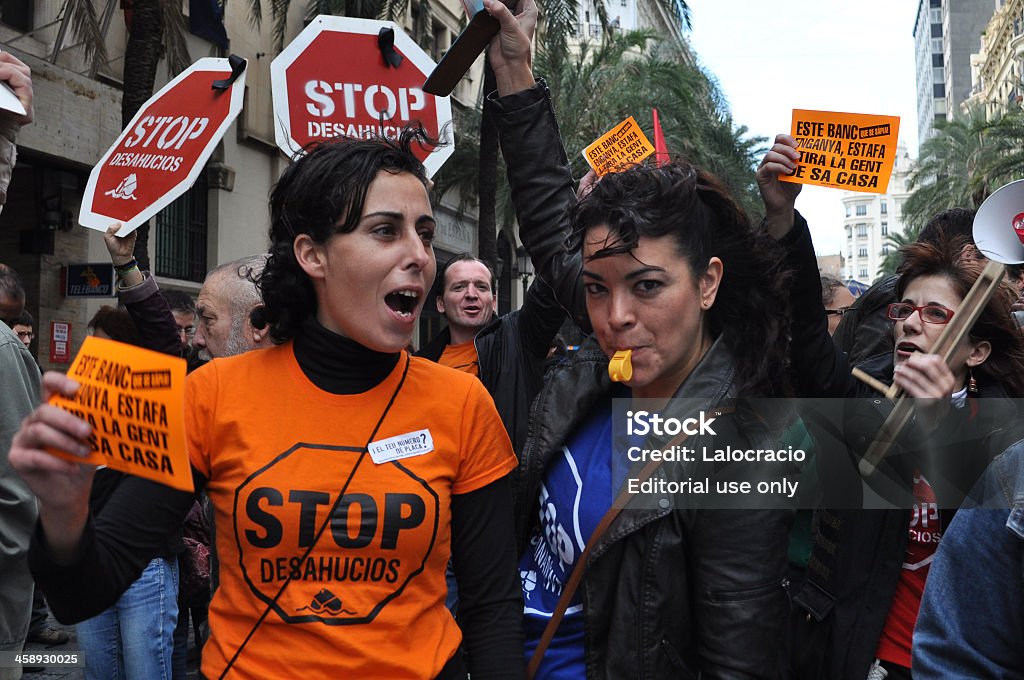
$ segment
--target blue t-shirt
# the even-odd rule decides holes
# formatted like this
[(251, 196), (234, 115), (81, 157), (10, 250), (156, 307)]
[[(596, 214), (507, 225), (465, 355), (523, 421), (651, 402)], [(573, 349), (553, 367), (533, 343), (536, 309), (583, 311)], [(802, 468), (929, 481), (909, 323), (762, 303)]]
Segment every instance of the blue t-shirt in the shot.
[[(549, 463), (540, 491), (540, 527), (518, 563), (523, 586), (525, 647), (526, 659), (530, 659), (562, 593), (563, 588), (591, 536), (612, 503), (611, 451), (612, 431), (612, 400), (607, 399), (592, 412), (558, 455)], [(585, 677), (583, 617), (581, 595), (577, 590), (536, 674), (537, 680), (578, 680)]]

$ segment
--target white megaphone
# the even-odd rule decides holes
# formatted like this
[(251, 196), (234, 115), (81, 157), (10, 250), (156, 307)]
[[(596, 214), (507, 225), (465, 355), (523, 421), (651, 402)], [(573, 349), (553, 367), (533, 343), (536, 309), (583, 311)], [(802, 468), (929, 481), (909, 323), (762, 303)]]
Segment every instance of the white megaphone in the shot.
[(1017, 180), (1003, 186), (988, 197), (977, 211), (973, 224), (973, 233), (975, 244), (979, 251), (989, 259), (1005, 264), (1024, 264), (1024, 180)]

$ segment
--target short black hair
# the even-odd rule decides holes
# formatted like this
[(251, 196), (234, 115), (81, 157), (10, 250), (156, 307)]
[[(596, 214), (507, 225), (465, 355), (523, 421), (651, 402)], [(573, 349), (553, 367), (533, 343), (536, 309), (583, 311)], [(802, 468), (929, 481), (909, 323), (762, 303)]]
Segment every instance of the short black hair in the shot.
[(485, 262), (471, 253), (467, 252), (457, 254), (449, 259), (438, 272), (436, 278), (442, 292), (446, 285), (446, 274), (450, 267), (459, 262), (469, 261), (474, 262), (478, 262), (486, 268), (489, 274), (492, 290), (496, 288), (497, 284), (497, 279), (494, 270)]
[(34, 319), (32, 315), (27, 310), (23, 310), (21, 314), (15, 322), (16, 325), (20, 325), (34, 327)]
[(172, 312), (191, 313), (195, 313), (195, 303), (192, 297), (188, 294), (182, 291), (176, 290), (162, 290), (161, 293)]
[(360, 221), (368, 189), (381, 170), (392, 174), (410, 173), (427, 188), (428, 180), (424, 166), (413, 152), (414, 145), (424, 149), (438, 145), (419, 124), (403, 128), (398, 138), (339, 138), (313, 144), (286, 169), (270, 194), (271, 225), (269, 258), (258, 282), (265, 306), (265, 317), (270, 326), (270, 336), (278, 344), (296, 336), (304, 321), (316, 313), (317, 300), (312, 284), (294, 256), (293, 243), (299, 235), (306, 234), (319, 245), (335, 234), (352, 232)]
[(934, 215), (922, 229), (918, 237), (918, 242), (931, 244), (940, 247), (947, 241), (962, 238), (974, 245), (973, 230), (973, 224), (975, 216), (975, 210), (960, 208), (950, 208)]

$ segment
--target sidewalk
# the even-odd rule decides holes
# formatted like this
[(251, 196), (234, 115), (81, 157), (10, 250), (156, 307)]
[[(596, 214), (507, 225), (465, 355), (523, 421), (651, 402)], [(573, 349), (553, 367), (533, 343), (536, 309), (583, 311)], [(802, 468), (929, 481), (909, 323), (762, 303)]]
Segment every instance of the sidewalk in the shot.
[[(42, 651), (55, 653), (80, 652), (76, 634), (74, 626), (64, 626), (57, 622), (51, 614), (47, 622), (48, 625), (59, 630), (67, 631), (71, 636), (71, 640), (64, 645), (50, 646), (29, 643), (24, 647), (25, 652)], [(85, 680), (84, 668), (47, 668), (40, 672), (24, 673), (23, 680)], [(195, 658), (193, 634), (190, 626), (189, 645), (189, 658), (187, 666), (187, 680), (200, 680), (199, 670)]]

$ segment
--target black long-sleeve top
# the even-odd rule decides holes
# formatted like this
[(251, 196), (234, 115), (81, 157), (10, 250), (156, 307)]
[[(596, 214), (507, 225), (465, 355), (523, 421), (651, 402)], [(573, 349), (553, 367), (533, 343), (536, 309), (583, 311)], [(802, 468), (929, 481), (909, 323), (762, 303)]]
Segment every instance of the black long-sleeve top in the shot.
[[(81, 621), (107, 609), (138, 576), (151, 558), (166, 544), (168, 534), (179, 530), (195, 496), (131, 475), (124, 479), (99, 512), (91, 514), (82, 537), (80, 552), (73, 564), (57, 565), (49, 558), (44, 534), (38, 526), (30, 553), (30, 566), (57, 619), (65, 623)], [(510, 485), (506, 477), (475, 491), (452, 497), (452, 555), (460, 589), (460, 618), (471, 675), (483, 678), (523, 678), (521, 585), (514, 570), (506, 567), (516, 561)], [(377, 353), (327, 330), (310, 320), (295, 341), (295, 356), (305, 376), (321, 389), (337, 394), (358, 394), (380, 383), (394, 368), (401, 355)], [(204, 487), (207, 479), (193, 469), (196, 494)]]

